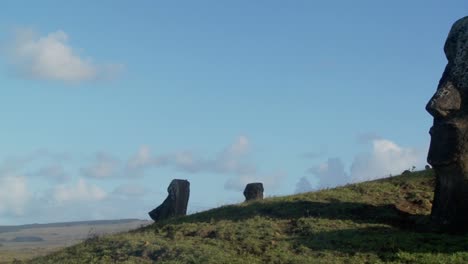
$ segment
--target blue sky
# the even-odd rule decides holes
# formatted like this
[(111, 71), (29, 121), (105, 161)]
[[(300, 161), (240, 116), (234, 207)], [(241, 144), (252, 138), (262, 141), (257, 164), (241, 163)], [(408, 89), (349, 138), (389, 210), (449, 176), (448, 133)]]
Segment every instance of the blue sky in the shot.
[(214, 1), (116, 1), (4, 1), (0, 18), (0, 85), (2, 93), (0, 101), (0, 146), (0, 224), (15, 224), (115, 218), (148, 218), (146, 213), (163, 202), (170, 179), (181, 178), (191, 181), (190, 212), (243, 201), (242, 190), (246, 183), (256, 181), (264, 182), (266, 196), (284, 195), (381, 177), (413, 167), (424, 168), (429, 138), (428, 132), (432, 119), (423, 108), (435, 89), (446, 63), (442, 48), (452, 23), (467, 14), (468, 7), (464, 1)]

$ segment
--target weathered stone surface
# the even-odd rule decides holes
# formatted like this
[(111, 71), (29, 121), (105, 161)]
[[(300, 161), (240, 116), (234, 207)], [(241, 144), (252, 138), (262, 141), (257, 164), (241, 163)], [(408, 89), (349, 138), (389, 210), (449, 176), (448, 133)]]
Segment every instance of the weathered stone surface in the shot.
[(190, 183), (186, 180), (174, 179), (170, 184), (167, 190), (168, 191), (168, 195), (164, 202), (159, 206), (150, 212), (149, 213), (150, 217), (155, 221), (159, 221), (165, 219), (176, 216), (182, 216), (186, 215), (187, 207), (189, 198), (190, 190)]
[(247, 184), (243, 193), (246, 199), (246, 201), (254, 200), (263, 199), (263, 194), (264, 190), (263, 185), (262, 183), (250, 183), (248, 184)]
[(468, 17), (464, 17), (453, 24), (447, 39), (444, 48), (448, 62), (435, 93), (426, 106), (426, 110), (434, 117), (433, 125), (430, 130), (431, 140), (428, 156), (428, 163), (432, 165), (436, 175), (436, 185), (431, 216), (436, 223), (449, 230), (459, 232), (468, 232)]

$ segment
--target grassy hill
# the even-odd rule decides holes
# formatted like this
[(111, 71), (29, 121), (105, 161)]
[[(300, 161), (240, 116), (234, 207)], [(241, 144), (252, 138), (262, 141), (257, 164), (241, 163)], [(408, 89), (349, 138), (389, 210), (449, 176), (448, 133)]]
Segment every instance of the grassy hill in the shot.
[(434, 174), (429, 170), (389, 178), (310, 193), (266, 199), (262, 201), (221, 207), (204, 212), (151, 225), (131, 232), (101, 237), (97, 236), (89, 239), (82, 243), (44, 257), (33, 259), (30, 263), (232, 263), (419, 263), (468, 263), (468, 236), (458, 236), (439, 233), (428, 224), (434, 185)]

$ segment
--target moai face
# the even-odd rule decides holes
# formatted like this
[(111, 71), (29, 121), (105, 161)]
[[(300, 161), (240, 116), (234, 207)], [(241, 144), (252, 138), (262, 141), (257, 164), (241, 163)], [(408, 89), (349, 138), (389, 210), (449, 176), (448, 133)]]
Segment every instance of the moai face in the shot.
[(428, 103), (426, 109), (434, 118), (434, 122), (433, 126), (430, 130), (431, 138), (431, 142), (428, 157), (428, 162), (433, 166), (441, 166), (456, 162), (462, 151), (460, 148), (462, 145), (464, 132), (464, 122), (460, 122), (462, 98), (459, 90), (450, 82), (442, 84)]
[(454, 24), (445, 44), (444, 49), (448, 62), (436, 92), (427, 104), (426, 109), (434, 118), (434, 126), (430, 129), (431, 141), (428, 157), (428, 162), (435, 167), (445, 166), (456, 163), (464, 162), (463, 158), (468, 151), (468, 146), (465, 142), (468, 129), (468, 113), (467, 109), (468, 75), (468, 17), (465, 17)]

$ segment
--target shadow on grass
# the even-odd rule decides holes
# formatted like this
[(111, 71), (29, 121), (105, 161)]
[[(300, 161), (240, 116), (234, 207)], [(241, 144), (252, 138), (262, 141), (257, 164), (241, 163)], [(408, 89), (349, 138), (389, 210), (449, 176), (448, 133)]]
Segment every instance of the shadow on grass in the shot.
[[(428, 215), (413, 215), (402, 211), (390, 204), (377, 206), (361, 203), (336, 201), (332, 202), (294, 201), (270, 201), (268, 202), (255, 202), (241, 206), (227, 206), (180, 218), (159, 223), (155, 225), (207, 222), (223, 220), (236, 221), (241, 221), (258, 216), (264, 216), (274, 219), (290, 220), (290, 223), (313, 221), (317, 218), (336, 220), (349, 220), (364, 225), (360, 228), (340, 229), (323, 231), (316, 228), (313, 223), (303, 229), (299, 226), (295, 226), (288, 239), (294, 248), (298, 249), (304, 247), (317, 251), (336, 251), (352, 255), (358, 253), (372, 253), (377, 255), (384, 261), (396, 261), (396, 252), (425, 253), (452, 253), (468, 251), (468, 236), (460, 236), (439, 233), (430, 223)], [(367, 226), (364, 224), (384, 224), (388, 226)]]
[(425, 215), (413, 215), (400, 210), (395, 206), (390, 204), (377, 206), (363, 203), (351, 202), (342, 202), (338, 201), (328, 202), (298, 201), (270, 201), (266, 202), (253, 202), (241, 206), (237, 205), (226, 206), (191, 215), (184, 217), (168, 220), (156, 223), (155, 225), (160, 226), (168, 224), (207, 222), (223, 220), (236, 221), (242, 221), (253, 217), (260, 216), (278, 219), (292, 220), (304, 217), (310, 217), (343, 220), (351, 220), (357, 223), (385, 224), (404, 229), (410, 229), (414, 231), (428, 231), (427, 226), (423, 223), (429, 223), (429, 217)]
[(292, 243), (297, 248), (302, 246), (319, 251), (324, 250), (337, 251), (352, 255), (358, 253), (373, 253), (379, 256), (382, 260), (389, 261), (395, 261), (396, 253), (400, 252), (419, 253), (445, 253), (449, 254), (468, 251), (468, 236), (458, 236), (436, 233), (409, 232), (388, 227), (370, 227), (366, 228), (361, 228), (309, 233), (308, 235), (301, 235), (294, 237)]
[(334, 201), (330, 202), (297, 201), (279, 202), (271, 202), (256, 202), (242, 206), (227, 206), (183, 218), (175, 219), (175, 223), (190, 223), (215, 221), (222, 220), (241, 221), (260, 215), (275, 219), (291, 220), (291, 223), (310, 220), (314, 222), (312, 218), (318, 218), (334, 220), (349, 220), (361, 224), (384, 224), (388, 226), (377, 227), (373, 226), (360, 228), (342, 229), (327, 231), (318, 231), (313, 225), (301, 231), (298, 227), (291, 236), (293, 246), (297, 248), (303, 246), (317, 251), (326, 250), (337, 251), (348, 254), (363, 253), (373, 253), (379, 256), (382, 260), (393, 261), (397, 252), (424, 253), (452, 253), (468, 251), (468, 235), (452, 235), (440, 233), (431, 223), (429, 215), (414, 215), (400, 210), (392, 204), (382, 205), (372, 205), (363, 203)]

